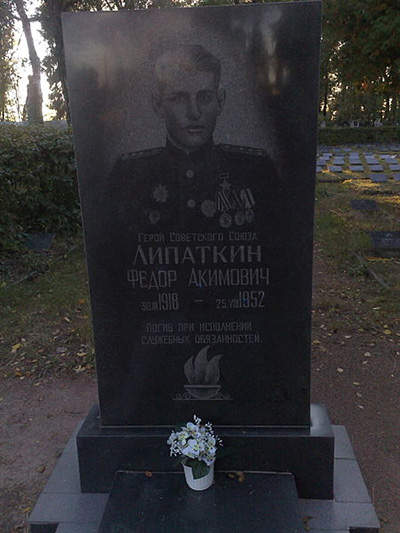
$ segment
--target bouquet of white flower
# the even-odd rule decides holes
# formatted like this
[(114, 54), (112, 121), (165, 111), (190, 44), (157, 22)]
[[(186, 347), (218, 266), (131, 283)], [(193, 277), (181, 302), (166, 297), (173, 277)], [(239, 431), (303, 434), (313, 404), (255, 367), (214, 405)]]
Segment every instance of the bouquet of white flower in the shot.
[(198, 479), (207, 475), (210, 470), (210, 466), (214, 463), (217, 453), (218, 446), (222, 446), (222, 442), (220, 438), (214, 435), (212, 424), (209, 422), (202, 426), (200, 417), (194, 416), (194, 423), (190, 422), (180, 428), (180, 430), (172, 432), (167, 442), (170, 446), (170, 455), (179, 457), (182, 464), (192, 468), (193, 478)]

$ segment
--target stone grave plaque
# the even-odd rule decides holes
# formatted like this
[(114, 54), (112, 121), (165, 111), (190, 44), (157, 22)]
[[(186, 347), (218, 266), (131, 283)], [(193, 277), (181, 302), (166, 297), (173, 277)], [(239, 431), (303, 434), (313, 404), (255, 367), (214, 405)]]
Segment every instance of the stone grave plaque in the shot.
[(26, 240), (23, 244), (30, 250), (38, 252), (43, 252), (48, 251), (51, 247), (55, 237), (55, 234), (47, 233), (27, 233), (26, 236)]
[(376, 210), (377, 207), (376, 200), (362, 199), (351, 200), (351, 207), (358, 210), (367, 211), (371, 211)]
[(243, 426), (309, 426), (309, 370), (314, 188), (316, 160), (320, 2), (302, 2), (187, 9), (160, 9), (105, 13), (64, 13), (63, 28), (90, 284), (102, 426), (171, 426), (196, 414), (216, 424)]
[(371, 232), (370, 231), (370, 235), (372, 242), (374, 249), (395, 250), (400, 250), (400, 231), (389, 232), (379, 231)]
[(388, 179), (387, 175), (382, 173), (375, 173), (371, 174), (371, 181), (374, 183), (382, 183), (387, 181)]

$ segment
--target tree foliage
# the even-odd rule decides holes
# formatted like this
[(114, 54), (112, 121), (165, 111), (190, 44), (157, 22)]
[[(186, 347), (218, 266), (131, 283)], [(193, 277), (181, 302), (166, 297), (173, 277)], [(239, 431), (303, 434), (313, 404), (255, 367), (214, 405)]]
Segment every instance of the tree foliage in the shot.
[[(323, 7), (320, 83), (320, 111), (325, 121), (333, 120), (339, 122), (357, 119), (370, 124), (379, 119), (393, 125), (400, 121), (400, 60), (399, 47), (400, 9), (399, 0), (324, 0)], [(128, 10), (177, 6), (212, 5), (225, 5), (242, 3), (246, 0), (40, 0), (37, 16), (41, 22), (43, 35), (48, 44), (48, 53), (43, 63), (51, 89), (50, 99), (57, 118), (68, 118), (68, 99), (65, 63), (61, 27), (61, 12)], [(7, 18), (5, 8), (10, 4), (5, 0), (0, 0), (0, 17), (7, 22), (1, 25), (0, 36), (7, 40), (12, 30), (12, 20)], [(0, 78), (0, 113), (4, 106), (2, 96), (10, 87)], [(1, 40), (0, 46), (3, 60), (8, 45)], [(5, 77), (10, 80), (7, 70), (1, 69)], [(271, 2), (280, 0), (267, 0)]]
[(376, 119), (382, 119), (390, 123), (399, 122), (400, 60), (399, 48), (400, 8), (398, 0), (351, 0), (326, 0), (324, 4), (323, 21), (322, 70), (321, 88), (325, 90), (328, 83), (328, 102), (320, 108), (324, 113), (328, 107), (337, 117), (348, 120), (360, 118), (367, 122), (372, 122)]

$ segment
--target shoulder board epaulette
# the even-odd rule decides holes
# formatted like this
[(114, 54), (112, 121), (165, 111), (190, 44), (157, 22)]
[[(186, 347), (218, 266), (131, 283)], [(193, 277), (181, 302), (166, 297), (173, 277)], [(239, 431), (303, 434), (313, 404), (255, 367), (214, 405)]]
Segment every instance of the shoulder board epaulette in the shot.
[(161, 154), (165, 148), (160, 147), (158, 148), (150, 149), (139, 151), (128, 153), (122, 154), (120, 157), (121, 160), (138, 159), (144, 157), (153, 156)]
[(219, 144), (218, 146), (224, 151), (228, 152), (245, 154), (250, 155), (262, 156), (266, 156), (267, 154), (265, 150), (259, 148), (255, 148), (249, 147), (226, 144)]

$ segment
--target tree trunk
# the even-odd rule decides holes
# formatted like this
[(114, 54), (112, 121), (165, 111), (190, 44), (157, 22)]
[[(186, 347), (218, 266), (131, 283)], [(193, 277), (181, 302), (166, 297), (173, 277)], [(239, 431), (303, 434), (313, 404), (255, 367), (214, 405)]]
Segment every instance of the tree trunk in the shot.
[(41, 88), (41, 82), (40, 61), (36, 51), (32, 35), (30, 23), (25, 10), (23, 0), (14, 0), (18, 13), (22, 23), (24, 33), (27, 43), (32, 70), (32, 74), (29, 78), (27, 101), (28, 121), (30, 123), (43, 123), (43, 117), (42, 110), (43, 100)]
[(61, 14), (63, 12), (69, 11), (67, 3), (63, 0), (44, 0), (44, 2), (50, 22), (49, 33), (53, 39), (55, 48), (54, 55), (56, 59), (57, 67), (57, 73), (59, 81), (61, 85), (62, 96), (63, 96), (65, 103), (65, 113), (68, 124), (70, 122), (69, 95), (68, 93), (66, 68), (63, 39), (62, 37)]

